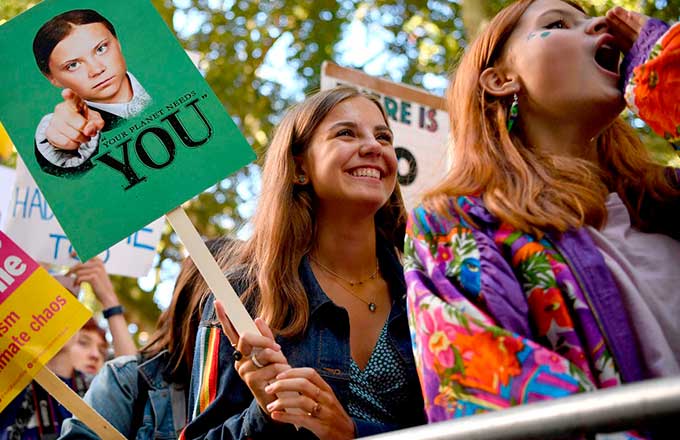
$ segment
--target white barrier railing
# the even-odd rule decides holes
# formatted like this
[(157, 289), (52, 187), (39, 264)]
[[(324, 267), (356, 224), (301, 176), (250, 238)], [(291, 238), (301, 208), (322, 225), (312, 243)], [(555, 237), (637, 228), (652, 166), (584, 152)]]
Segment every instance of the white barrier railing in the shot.
[[(608, 433), (633, 429), (641, 431), (649, 430), (658, 432), (660, 425), (674, 426), (675, 438), (680, 438), (680, 377), (649, 380), (609, 389), (579, 394), (559, 399), (519, 406), (508, 409), (407, 429), (364, 438), (374, 440), (496, 440), (573, 438), (583, 434)], [(665, 436), (671, 433), (663, 432)], [(673, 423), (669, 423), (674, 416)]]

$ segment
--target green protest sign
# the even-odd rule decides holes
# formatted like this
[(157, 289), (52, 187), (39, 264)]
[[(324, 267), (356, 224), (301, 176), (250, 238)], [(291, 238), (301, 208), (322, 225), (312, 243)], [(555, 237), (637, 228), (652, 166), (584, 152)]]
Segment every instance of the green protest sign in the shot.
[[(0, 118), (20, 154), (81, 259), (88, 259), (196, 195), (254, 159), (254, 153), (219, 101), (148, 0), (127, 0), (121, 3), (102, 0), (46, 0), (0, 27), (0, 52), (6, 61), (0, 71)], [(42, 200), (32, 200), (31, 204), (44, 205)]]

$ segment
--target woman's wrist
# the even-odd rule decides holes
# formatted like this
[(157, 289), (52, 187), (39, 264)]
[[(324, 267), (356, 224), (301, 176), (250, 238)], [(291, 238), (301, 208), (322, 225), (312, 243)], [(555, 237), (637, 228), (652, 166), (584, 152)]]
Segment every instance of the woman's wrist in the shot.
[(124, 313), (124, 309), (122, 305), (118, 304), (110, 307), (108, 307), (103, 310), (103, 314), (104, 318), (109, 319), (114, 316), (121, 315), (125, 314)]

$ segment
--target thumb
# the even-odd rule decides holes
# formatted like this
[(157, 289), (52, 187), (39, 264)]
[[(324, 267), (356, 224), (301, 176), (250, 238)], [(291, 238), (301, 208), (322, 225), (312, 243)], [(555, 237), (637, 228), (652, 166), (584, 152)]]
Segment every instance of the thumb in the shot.
[(86, 117), (88, 121), (83, 129), (83, 133), (87, 136), (92, 137), (96, 135), (100, 131), (104, 128), (105, 123), (99, 112), (95, 110), (86, 107)]
[(238, 334), (231, 323), (226, 313), (226, 311), (223, 305), (219, 300), (215, 300), (214, 304), (217, 316), (223, 330), (223, 331), (229, 340), (232, 345), (238, 343), (239, 338)]
[(267, 324), (262, 318), (259, 317), (254, 320), (256, 326), (262, 335), (266, 337), (270, 338), (273, 340), (275, 339), (273, 334), (271, 330)]

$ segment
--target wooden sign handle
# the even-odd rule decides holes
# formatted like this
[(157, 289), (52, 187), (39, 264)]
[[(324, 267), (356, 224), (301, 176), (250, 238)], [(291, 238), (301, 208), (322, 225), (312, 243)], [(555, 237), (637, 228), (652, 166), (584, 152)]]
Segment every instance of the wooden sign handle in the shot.
[(103, 440), (125, 440), (125, 437), (119, 432), (105, 419), (91, 407), (77, 394), (47, 367), (43, 367), (38, 372), (34, 378), (45, 390), (55, 398), (76, 417), (91, 429)]
[[(192, 260), (216, 298), (225, 306), (226, 314), (239, 335), (248, 332), (260, 334), (259, 330), (243, 304), (205, 244), (195, 227), (182, 207), (178, 207), (167, 213), (166, 217), (188, 251)], [(289, 396), (296, 396), (296, 392), (284, 392), (276, 395), (280, 397)], [(300, 410), (292, 413), (305, 413)]]
[(246, 332), (260, 333), (245, 307), (210, 252), (186, 213), (182, 207), (178, 207), (167, 213), (166, 217), (186, 248), (192, 260), (216, 298), (223, 304), (231, 322), (238, 334), (242, 334)]

